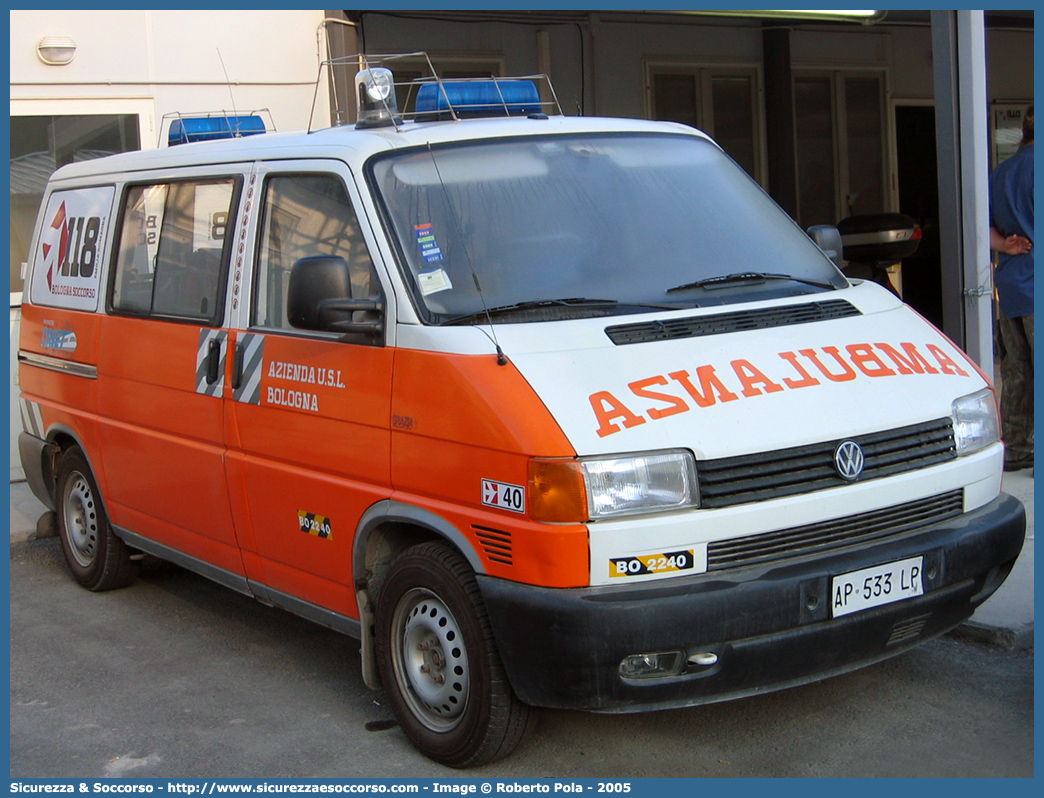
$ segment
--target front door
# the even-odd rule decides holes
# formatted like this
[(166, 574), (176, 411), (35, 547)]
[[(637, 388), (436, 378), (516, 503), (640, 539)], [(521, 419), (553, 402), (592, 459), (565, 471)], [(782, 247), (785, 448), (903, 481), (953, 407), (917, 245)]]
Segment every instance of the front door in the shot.
[(364, 298), (381, 293), (365, 231), (353, 206), (354, 184), (345, 166), (315, 163), (267, 164), (257, 169), (249, 202), (257, 202), (257, 239), (253, 247), (252, 281), (243, 290), (249, 297), (245, 328), (234, 333), (227, 470), (249, 577), (272, 589), (342, 615), (357, 617), (351, 559), (355, 527), (366, 508), (390, 495), (390, 403), (392, 352), (381, 340), (355, 339), (294, 329), (287, 321), (286, 295), (291, 267), (300, 258), (319, 255), (344, 257), (352, 273), (352, 298)]

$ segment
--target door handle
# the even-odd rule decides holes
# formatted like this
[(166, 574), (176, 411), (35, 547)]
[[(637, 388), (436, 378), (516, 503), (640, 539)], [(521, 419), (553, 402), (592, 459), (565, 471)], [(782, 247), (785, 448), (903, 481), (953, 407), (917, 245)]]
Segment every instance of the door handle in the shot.
[(213, 339), (209, 341), (207, 358), (207, 365), (206, 380), (208, 384), (212, 384), (216, 382), (220, 376), (219, 371), (221, 348), (221, 341), (217, 339)]
[(233, 390), (238, 390), (242, 382), (242, 372), (244, 348), (243, 344), (237, 342), (234, 352), (233, 361), (233, 370), (231, 382)]

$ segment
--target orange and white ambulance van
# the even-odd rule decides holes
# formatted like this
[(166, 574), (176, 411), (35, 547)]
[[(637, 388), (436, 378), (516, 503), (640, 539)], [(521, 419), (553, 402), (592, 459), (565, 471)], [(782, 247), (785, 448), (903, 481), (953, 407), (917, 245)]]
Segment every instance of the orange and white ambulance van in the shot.
[(239, 135), (73, 164), (58, 170), (47, 187), (32, 245), (20, 339), (21, 457), (34, 493), (54, 512), (70, 572), (90, 590), (131, 584), (145, 554), (175, 562), (229, 587), (358, 638), (367, 685), (383, 689), (406, 736), (425, 754), (454, 768), (481, 764), (509, 754), (531, 726), (534, 706), (620, 712), (698, 705), (807, 683), (900, 653), (966, 620), (1005, 580), (1024, 542), (1024, 508), (1001, 491), (1002, 455), (995, 390), (966, 355), (894, 295), (874, 283), (853, 281), (706, 136), (679, 124), (556, 115), (529, 80), (425, 82), (400, 112), (388, 69), (361, 71), (359, 124), (297, 134)]

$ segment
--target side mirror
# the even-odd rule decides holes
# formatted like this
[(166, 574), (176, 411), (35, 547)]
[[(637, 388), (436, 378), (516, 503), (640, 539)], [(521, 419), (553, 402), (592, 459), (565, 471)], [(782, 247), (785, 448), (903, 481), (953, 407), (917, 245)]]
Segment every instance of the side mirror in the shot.
[(808, 228), (807, 232), (814, 242), (839, 269), (842, 264), (842, 237), (837, 227), (826, 225), (816, 225)]
[[(344, 258), (337, 256), (313, 256), (300, 259), (292, 266), (287, 295), (288, 320), (293, 327), (307, 330), (364, 335), (376, 338), (383, 334), (383, 302), (379, 299), (356, 300), (351, 298), (351, 280), (349, 267)], [(353, 315), (358, 312), (378, 315), (377, 320), (356, 321)]]

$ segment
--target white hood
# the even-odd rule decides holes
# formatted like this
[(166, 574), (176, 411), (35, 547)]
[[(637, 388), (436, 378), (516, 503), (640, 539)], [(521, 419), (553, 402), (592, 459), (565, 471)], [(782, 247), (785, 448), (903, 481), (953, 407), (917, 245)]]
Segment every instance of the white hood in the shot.
[[(677, 339), (617, 345), (605, 333), (607, 327), (649, 321), (649, 315), (496, 326), (498, 344), (540, 396), (580, 456), (673, 448), (691, 449), (699, 460), (765, 451), (864, 434), (950, 416), (952, 400), (982, 389), (987, 383), (968, 359), (934, 327), (875, 285), (863, 284), (828, 296), (849, 301), (861, 314), (830, 320)], [(660, 320), (719, 315), (737, 311), (802, 304), (792, 300), (659, 314)], [(825, 297), (804, 298), (806, 304)]]

